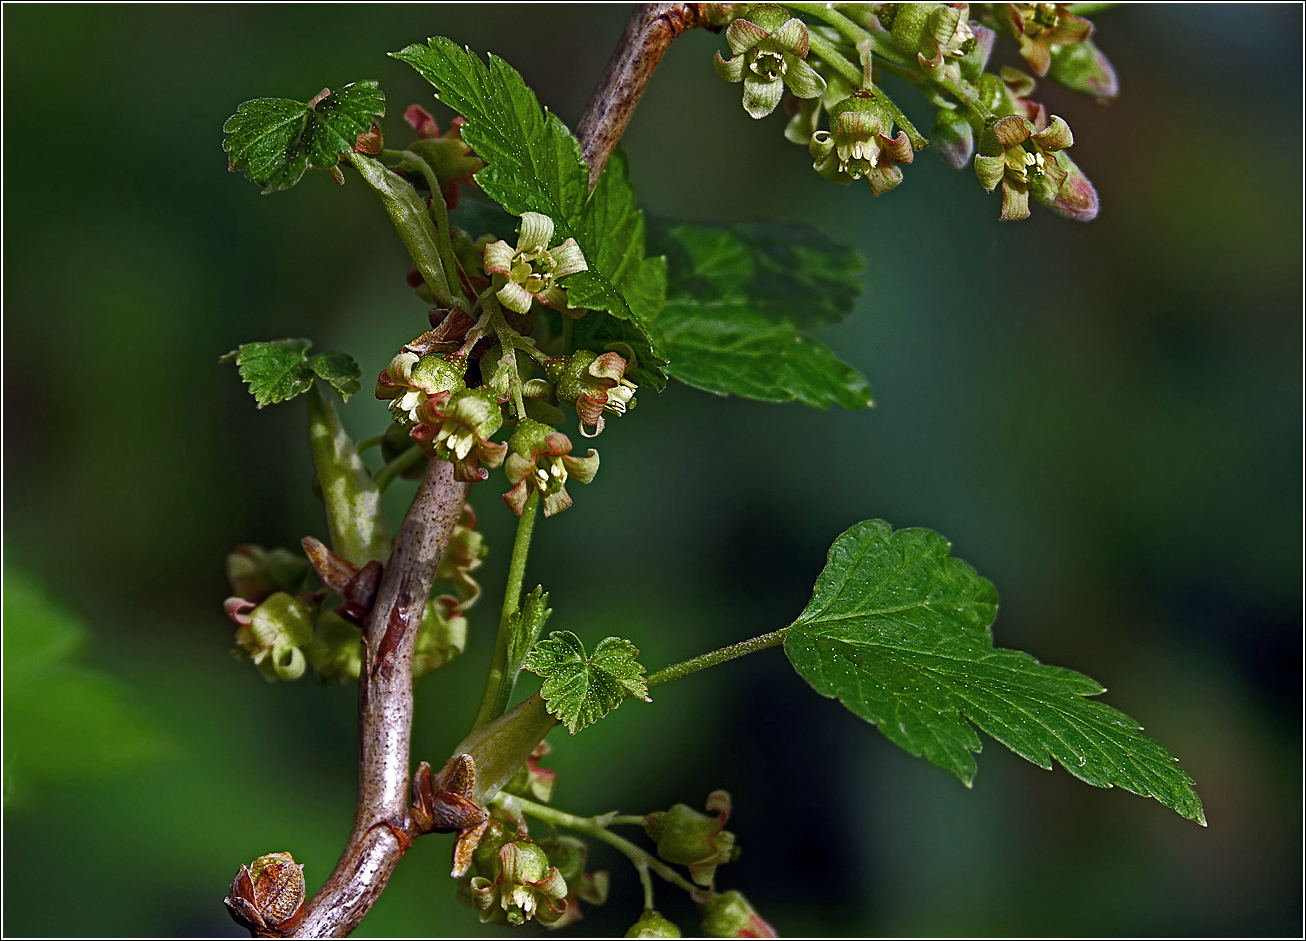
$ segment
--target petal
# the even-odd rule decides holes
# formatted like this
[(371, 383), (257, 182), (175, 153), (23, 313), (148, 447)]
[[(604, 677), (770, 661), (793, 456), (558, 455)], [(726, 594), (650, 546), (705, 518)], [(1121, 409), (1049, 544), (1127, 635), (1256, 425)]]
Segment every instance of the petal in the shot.
[(783, 81), (779, 79), (769, 82), (762, 82), (747, 76), (744, 80), (743, 105), (748, 114), (755, 119), (760, 119), (772, 113), (779, 103), (783, 95), (784, 85)]
[(1090, 21), (1066, 12), (1061, 12), (1058, 17), (1058, 22), (1053, 28), (1045, 32), (1043, 37), (1047, 43), (1065, 46), (1079, 43), (1089, 38), (1093, 29), (1093, 25)]
[(503, 495), (504, 501), (513, 511), (516, 515), (521, 516), (523, 512), (529, 489), (524, 480), (518, 482), (512, 489)]
[(798, 98), (805, 99), (819, 98), (825, 91), (827, 86), (825, 80), (806, 62), (787, 52), (783, 57), (786, 67), (783, 81)]
[(541, 303), (555, 310), (565, 310), (568, 306), (568, 298), (566, 292), (561, 288), (555, 285), (550, 285), (547, 289), (535, 296)]
[(1051, 61), (1050, 52), (1046, 42), (1041, 39), (1037, 40), (1031, 40), (1022, 35), (1020, 38), (1021, 54), (1037, 76), (1042, 77), (1046, 76)]
[(512, 248), (506, 241), (500, 240), (486, 246), (484, 254), (484, 269), (487, 274), (508, 274), (514, 252)]
[(884, 153), (897, 164), (911, 164), (914, 159), (914, 151), (905, 132), (900, 130), (897, 136), (891, 139), (883, 135), (879, 135), (880, 144)]
[(504, 465), (505, 474), (510, 482), (520, 484), (531, 476), (535, 465), (534, 461), (515, 452), (507, 455)]
[(976, 155), (974, 162), (976, 175), (986, 191), (991, 191), (1002, 181), (1005, 170), (1005, 158), (1001, 156), (992, 156)]
[(1043, 151), (1055, 151), (1073, 146), (1073, 135), (1068, 125), (1061, 117), (1053, 115), (1047, 129), (1034, 135), (1035, 139)]
[(773, 41), (783, 50), (804, 59), (809, 53), (809, 39), (807, 27), (799, 18), (790, 18), (771, 34)]
[(608, 351), (596, 357), (588, 369), (589, 374), (599, 379), (610, 380), (612, 385), (623, 378), (627, 364), (625, 359), (613, 351)]
[(1018, 221), (1026, 218), (1030, 215), (1028, 193), (1027, 188), (1008, 182), (1003, 183), (1003, 206), (1001, 216), (1001, 221)]
[(513, 281), (509, 281), (495, 294), (503, 306), (517, 313), (524, 314), (530, 310), (532, 296), (525, 288)]
[(536, 212), (526, 212), (522, 214), (519, 231), (518, 250), (528, 252), (538, 252), (546, 249), (552, 237), (554, 229), (554, 222), (550, 217)]
[(557, 267), (554, 272), (554, 278), (560, 278), (588, 269), (588, 265), (580, 248), (574, 238), (569, 238), (549, 252)]
[(728, 82), (735, 83), (742, 81), (744, 69), (744, 59), (743, 55), (737, 55), (728, 60), (722, 58), (719, 51), (715, 53), (714, 64), (719, 75)]
[(887, 168), (877, 168), (866, 173), (865, 177), (874, 195), (879, 195), (891, 189), (900, 183), (902, 179), (902, 172), (895, 166), (891, 165)]
[(992, 129), (1000, 144), (1004, 150), (1008, 150), (1021, 144), (1031, 136), (1031, 130), (1026, 120), (1016, 115), (1007, 115), (996, 122)]
[(593, 480), (598, 470), (600, 461), (598, 453), (594, 450), (590, 449), (586, 458), (581, 458), (570, 455), (564, 457), (563, 462), (569, 476), (583, 483), (588, 483)]
[(567, 493), (565, 487), (556, 493), (543, 495), (543, 502), (544, 513), (547, 518), (566, 509), (572, 505), (572, 499)]
[(736, 19), (729, 24), (726, 29), (726, 37), (732, 53), (737, 55), (747, 51), (770, 36), (768, 32), (750, 21), (742, 19)]
[(809, 153), (818, 163), (825, 160), (836, 149), (832, 136), (828, 131), (821, 130), (813, 133), (808, 145)]
[(490, 468), (498, 468), (503, 462), (508, 450), (507, 443), (496, 443), (483, 440), (477, 443), (476, 452), (478, 459)]

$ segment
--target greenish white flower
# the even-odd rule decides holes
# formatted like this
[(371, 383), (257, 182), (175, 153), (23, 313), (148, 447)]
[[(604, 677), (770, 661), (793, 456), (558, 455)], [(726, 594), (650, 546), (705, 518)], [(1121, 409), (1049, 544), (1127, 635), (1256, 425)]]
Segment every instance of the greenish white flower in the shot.
[(826, 82), (805, 60), (809, 51), (808, 27), (798, 18), (786, 18), (783, 9), (772, 4), (760, 4), (750, 9), (747, 19), (734, 19), (726, 29), (726, 39), (734, 56), (727, 60), (716, 53), (715, 66), (722, 78), (733, 83), (743, 82), (743, 106), (755, 120), (769, 115), (781, 101), (786, 86), (799, 99), (819, 98), (826, 89)]
[(539, 213), (527, 212), (522, 215), (518, 241), (515, 249), (502, 240), (487, 245), (484, 254), (484, 269), (487, 274), (501, 276), (503, 283), (495, 294), (503, 306), (517, 313), (527, 314), (534, 299), (554, 309), (565, 310), (568, 306), (566, 293), (557, 283), (559, 279), (589, 268), (576, 239), (570, 238), (550, 249), (555, 226), (552, 218)]

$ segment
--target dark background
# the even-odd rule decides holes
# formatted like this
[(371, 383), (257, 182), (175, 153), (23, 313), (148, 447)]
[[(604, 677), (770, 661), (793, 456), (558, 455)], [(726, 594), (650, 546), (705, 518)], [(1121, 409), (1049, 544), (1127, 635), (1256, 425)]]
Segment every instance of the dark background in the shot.
[[(633, 702), (574, 740), (555, 733), (556, 804), (575, 813), (642, 812), (730, 790), (742, 856), (718, 881), (745, 890), (782, 934), (1291, 935), (1301, 932), (1301, 7), (1169, 5), (1121, 8), (1098, 16), (1097, 40), (1120, 71), (1122, 97), (1106, 108), (1046, 83), (1035, 94), (1075, 129), (1075, 157), (1101, 193), (1101, 217), (1085, 226), (1040, 210), (1020, 225), (999, 224), (1000, 199), (925, 151), (889, 195), (825, 182), (781, 135), (782, 117), (753, 123), (710, 63), (721, 37), (690, 33), (673, 46), (627, 133), (634, 187), (648, 211), (699, 221), (775, 219), (812, 224), (864, 251), (867, 291), (853, 317), (821, 337), (871, 379), (878, 407), (854, 414), (720, 399), (676, 385), (610, 425), (598, 444), (604, 469), (568, 512), (540, 526), (527, 580), (550, 588), (554, 629), (634, 638), (651, 669), (789, 623), (803, 606), (833, 538), (863, 518), (938, 529), (1002, 594), (996, 641), (1095, 676), (1194, 776), (1211, 825), (1202, 830), (1154, 802), (1038, 770), (987, 739), (973, 791), (808, 690), (774, 650), (662, 688), (652, 708)], [(4, 926), (7, 935), (232, 934), (220, 897), (240, 862), (291, 849), (316, 888), (342, 848), (354, 805), (355, 687), (270, 683), (230, 656), (222, 557), (238, 541), (290, 546), (325, 529), (311, 489), (301, 403), (258, 411), (221, 354), (245, 341), (298, 335), (354, 354), (371, 377), (424, 322), (425, 307), (405, 288), (403, 249), (366, 189), (312, 173), (293, 191), (268, 197), (225, 167), (220, 126), (239, 102), (377, 78), (387, 94), (390, 132), (409, 102), (431, 103), (429, 86), (386, 52), (439, 33), (507, 58), (568, 125), (577, 119), (628, 14), (618, 6), (6, 6), (4, 12), (4, 564), (30, 574), (91, 630), (85, 661), (111, 675), (160, 746), (151, 760), (114, 773), (98, 764), (6, 784)], [(495, 479), (472, 498), (493, 546), (465, 660), (419, 683), (415, 756), (438, 760), (463, 736), (478, 699), (513, 528)], [(474, 933), (476, 917), (453, 904), (446, 836), (418, 843), (358, 935)], [(613, 872), (614, 898), (571, 932), (621, 934), (638, 913), (638, 881), (622, 859), (596, 854)], [(380, 430), (386, 411), (364, 392), (344, 412), (360, 437)], [(698, 924), (676, 890), (659, 887), (659, 906), (692, 933)], [(919, 95), (902, 94), (904, 108), (928, 129)]]

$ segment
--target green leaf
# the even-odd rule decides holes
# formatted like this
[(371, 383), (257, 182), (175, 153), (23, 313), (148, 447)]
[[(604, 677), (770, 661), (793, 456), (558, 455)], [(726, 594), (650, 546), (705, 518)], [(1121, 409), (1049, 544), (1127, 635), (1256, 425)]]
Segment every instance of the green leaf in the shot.
[(668, 299), (655, 324), (661, 330), (673, 377), (698, 389), (774, 402), (796, 401), (821, 409), (834, 402), (852, 410), (873, 404), (869, 386), (859, 372), (836, 358), (826, 346), (805, 336), (800, 328), (837, 322), (849, 313), (861, 286), (856, 274), (863, 264), (855, 251), (837, 245), (815, 231), (803, 227), (757, 226), (715, 227), (662, 224), (654, 228), (652, 243), (668, 255)]
[(247, 343), (220, 358), (219, 363), (236, 362), (241, 377), (249, 386), (259, 408), (294, 398), (310, 388), (315, 377), (327, 382), (346, 400), (359, 390), (361, 369), (351, 357), (344, 353), (332, 352), (316, 355), (311, 360), (306, 356), (311, 343), (308, 339), (285, 339), (268, 342)]
[(589, 170), (581, 156), (579, 142), (556, 116), (543, 109), (520, 75), (504, 61), (490, 54), (487, 64), (470, 51), (441, 36), (390, 54), (412, 66), (436, 88), (436, 97), (466, 118), (461, 135), (487, 165), (474, 177), (484, 192), (516, 216), (531, 210), (554, 219), (556, 242), (575, 237), (590, 268), (563, 280), (573, 306), (592, 310), (576, 324), (584, 328), (572, 338), (577, 348), (604, 349), (587, 344), (621, 342), (630, 347), (638, 364), (626, 373), (639, 384), (661, 389), (666, 385), (665, 359), (653, 321), (665, 297), (665, 274), (660, 259), (645, 257), (644, 221), (629, 183), (624, 153), (614, 153), (591, 194), (589, 190)]
[(535, 642), (552, 611), (548, 606), (548, 593), (543, 591), (542, 586), (538, 585), (527, 597), (521, 608), (510, 616), (508, 662), (512, 664), (522, 663), (531, 647)]
[(4, 571), (3, 628), (4, 666), (4, 803), (8, 806), (27, 797), (41, 784), (72, 779), (93, 782), (103, 774), (144, 762), (161, 755), (165, 748), (163, 738), (126, 703), (121, 685), (106, 674), (75, 662), (72, 658), (84, 642), (87, 631), (80, 621), (54, 603), (26, 573), (7, 567)]
[(373, 123), (384, 116), (384, 96), (375, 80), (351, 84), (306, 103), (289, 99), (267, 98), (246, 101), (224, 124), (224, 150), (229, 154), (230, 169), (243, 171), (250, 180), (264, 187), (263, 194), (289, 188), (297, 183), (309, 165), (321, 169), (335, 167), (339, 154), (355, 149), (359, 136), (370, 131)]
[(542, 677), (544, 681), (541, 691), (549, 712), (565, 724), (572, 734), (602, 718), (629, 695), (649, 702), (644, 676), (645, 668), (635, 660), (639, 650), (627, 640), (610, 636), (599, 643), (592, 656), (587, 657), (581, 641), (571, 632), (555, 631), (534, 646), (523, 665), (525, 669)]
[(949, 556), (950, 544), (939, 534), (923, 529), (893, 530), (879, 519), (858, 524), (836, 539), (809, 604), (786, 636), (785, 650), (797, 672), (823, 696), (836, 697), (853, 712), (877, 726), (893, 743), (950, 771), (969, 787), (976, 770), (973, 754), (982, 748), (972, 724), (1028, 760), (1048, 770), (1053, 759), (1081, 780), (1098, 787), (1118, 786), (1158, 801), (1205, 826), (1204, 812), (1191, 780), (1164, 748), (1140, 733), (1141, 728), (1130, 716), (1091, 698), (1106, 690), (1081, 673), (1040, 663), (1025, 652), (993, 648), (990, 626), (997, 612), (997, 591), (964, 562)]

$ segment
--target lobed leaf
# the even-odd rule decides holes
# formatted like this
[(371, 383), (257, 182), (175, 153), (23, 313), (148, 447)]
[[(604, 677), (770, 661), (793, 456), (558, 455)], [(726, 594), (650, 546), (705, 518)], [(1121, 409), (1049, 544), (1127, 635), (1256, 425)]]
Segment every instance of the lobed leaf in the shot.
[(668, 299), (656, 323), (663, 333), (672, 377), (694, 387), (723, 395), (736, 395), (771, 402), (797, 401), (821, 409), (834, 402), (852, 410), (873, 404), (869, 385), (859, 372), (837, 359), (826, 346), (805, 336), (800, 328), (837, 322), (849, 313), (861, 286), (855, 274), (863, 264), (856, 252), (835, 244), (809, 228), (778, 226), (737, 226), (729, 228), (689, 225), (655, 228), (653, 243), (668, 254)]
[(297, 183), (309, 166), (321, 169), (334, 168), (339, 154), (356, 149), (359, 136), (369, 132), (374, 122), (384, 116), (384, 96), (375, 80), (351, 84), (306, 103), (289, 99), (265, 98), (244, 102), (224, 124), (224, 149), (229, 156), (230, 169), (243, 171), (250, 180), (264, 187), (264, 194), (286, 189)]
[(586, 328), (572, 337), (577, 346), (600, 341), (627, 343), (637, 362), (628, 373), (636, 383), (662, 389), (666, 382), (665, 360), (652, 322), (665, 296), (664, 270), (659, 260), (645, 257), (644, 223), (628, 180), (624, 154), (614, 154), (591, 194), (588, 167), (582, 158), (578, 141), (558, 118), (543, 108), (518, 73), (493, 54), (485, 61), (444, 37), (434, 37), (425, 44), (415, 44), (391, 55), (411, 65), (436, 88), (436, 97), (467, 119), (461, 131), (464, 139), (487, 165), (474, 177), (484, 192), (516, 216), (531, 210), (548, 216), (555, 221), (555, 242), (575, 237), (590, 268), (562, 280), (573, 306), (592, 311), (576, 323)]
[(893, 530), (880, 520), (856, 524), (835, 541), (810, 602), (786, 636), (785, 650), (796, 670), (822, 695), (838, 699), (853, 712), (877, 726), (893, 743), (950, 771), (969, 787), (976, 771), (973, 755), (982, 748), (975, 726), (1034, 764), (1049, 770), (1054, 760), (1084, 782), (1101, 787), (1117, 786), (1158, 801), (1205, 826), (1204, 812), (1191, 780), (1166, 750), (1142, 733), (1134, 719), (1092, 697), (1106, 690), (1081, 673), (1041, 663), (1024, 652), (993, 648), (990, 626), (997, 612), (997, 591), (964, 562), (950, 557), (950, 543), (939, 534), (923, 529)]
[(564, 723), (572, 734), (603, 717), (629, 695), (649, 702), (643, 667), (636, 659), (639, 650), (627, 640), (611, 637), (601, 640), (592, 656), (587, 657), (582, 643), (572, 632), (556, 631), (535, 644), (522, 667), (544, 679), (541, 693), (549, 713)]
[(322, 353), (310, 359), (306, 356), (311, 343), (308, 339), (284, 339), (268, 342), (256, 342), (245, 344), (220, 358), (219, 363), (236, 362), (241, 377), (249, 386), (259, 408), (291, 399), (307, 391), (316, 377), (328, 383), (346, 400), (360, 388), (361, 369), (350, 355), (338, 352)]

